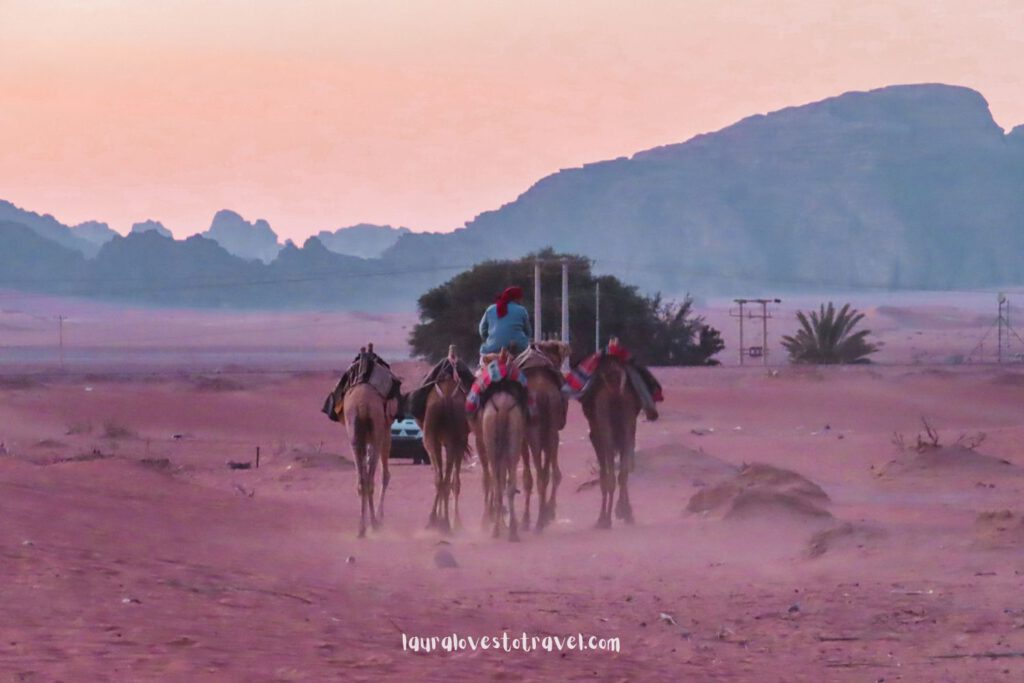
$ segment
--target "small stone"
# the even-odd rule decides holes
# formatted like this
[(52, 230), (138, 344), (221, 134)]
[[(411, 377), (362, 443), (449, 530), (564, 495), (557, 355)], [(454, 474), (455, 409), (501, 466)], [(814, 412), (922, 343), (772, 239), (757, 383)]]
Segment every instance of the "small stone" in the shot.
[(442, 548), (435, 553), (434, 558), (434, 563), (437, 568), (457, 568), (458, 564), (451, 552), (446, 549)]

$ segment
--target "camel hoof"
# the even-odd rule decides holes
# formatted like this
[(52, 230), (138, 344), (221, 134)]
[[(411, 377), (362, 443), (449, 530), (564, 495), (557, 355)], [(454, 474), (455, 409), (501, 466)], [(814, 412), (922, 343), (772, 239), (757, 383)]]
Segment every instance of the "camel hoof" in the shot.
[(612, 528), (612, 524), (610, 519), (600, 518), (595, 525), (595, 529), (602, 529), (606, 530)]

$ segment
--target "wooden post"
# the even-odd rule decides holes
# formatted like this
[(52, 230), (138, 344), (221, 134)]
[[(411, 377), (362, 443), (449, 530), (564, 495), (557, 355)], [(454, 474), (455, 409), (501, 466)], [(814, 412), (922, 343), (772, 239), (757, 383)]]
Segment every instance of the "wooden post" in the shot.
[(257, 470), (259, 468), (260, 458), (260, 448), (258, 445), (256, 448), (256, 453), (255, 466)]

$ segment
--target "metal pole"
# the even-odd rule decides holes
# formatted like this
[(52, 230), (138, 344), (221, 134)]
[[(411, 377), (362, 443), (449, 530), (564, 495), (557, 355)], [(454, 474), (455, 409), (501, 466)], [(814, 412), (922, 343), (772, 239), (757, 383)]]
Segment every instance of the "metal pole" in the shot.
[(59, 324), (59, 364), (62, 369), (64, 365), (64, 355), (63, 332), (63, 322), (64, 318), (63, 314), (58, 316)]
[(743, 322), (743, 310), (744, 302), (739, 302), (739, 361), (740, 366), (744, 366), (744, 345)]
[(768, 351), (767, 338), (767, 302), (762, 300), (762, 319), (763, 323), (762, 346), (762, 352), (763, 366), (767, 366)]
[(564, 258), (561, 260), (562, 272), (562, 279), (561, 283), (562, 287), (561, 298), (561, 340), (565, 343), (570, 343), (569, 324), (569, 297), (568, 260)]
[(542, 334), (541, 297), (541, 263), (537, 259), (534, 264), (534, 292), (535, 296), (534, 303), (534, 342), (540, 342), (543, 338)]
[(998, 333), (998, 337), (997, 360), (1000, 365), (1002, 363), (1003, 335), (1003, 312), (1005, 299), (1005, 295), (1003, 293), (999, 293), (998, 298), (998, 315), (997, 319)]
[(598, 279), (595, 283), (595, 352), (600, 352), (601, 348), (600, 331), (600, 282)]

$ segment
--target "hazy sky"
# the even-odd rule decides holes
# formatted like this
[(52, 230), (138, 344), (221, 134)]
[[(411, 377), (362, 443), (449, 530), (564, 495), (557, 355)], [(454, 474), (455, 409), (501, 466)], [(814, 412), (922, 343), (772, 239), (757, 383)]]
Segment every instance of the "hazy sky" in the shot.
[(1024, 0), (953, 2), (938, 0), (548, 0), (543, 2), (491, 0), (278, 0), (0, 0), (0, 197), (68, 223), (98, 218), (124, 233), (135, 220), (159, 219), (179, 237), (205, 230), (216, 210), (230, 207), (249, 219), (266, 218), (281, 236), (300, 240), (314, 232), (360, 222), (388, 223), (417, 229), (448, 230), (513, 198), (550, 172), (689, 138), (747, 116), (844, 92), (897, 83), (945, 82), (979, 89), (1004, 129), (1024, 122)]

